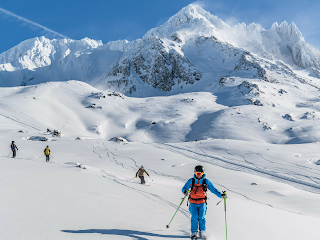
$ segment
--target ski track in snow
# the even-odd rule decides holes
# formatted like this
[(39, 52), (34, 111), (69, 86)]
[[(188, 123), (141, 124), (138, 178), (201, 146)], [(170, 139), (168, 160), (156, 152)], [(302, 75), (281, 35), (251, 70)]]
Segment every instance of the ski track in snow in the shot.
[(41, 131), (43, 130), (38, 128), (25, 123), (17, 119), (15, 119), (6, 115), (2, 113), (0, 113), (0, 116), (2, 116), (16, 122), (25, 127), (31, 128), (37, 130), (37, 131)]
[[(177, 209), (179, 206), (156, 194), (152, 193), (130, 186), (130, 184), (137, 184), (129, 181), (133, 179), (122, 179), (118, 176), (112, 174), (103, 169), (89, 166), (91, 168), (98, 169), (102, 174), (97, 177), (102, 177), (108, 180), (116, 183), (132, 190), (138, 192), (145, 197), (151, 200), (160, 204), (172, 207), (173, 209)], [(103, 159), (111, 158), (111, 161), (121, 166), (126, 169), (135, 171), (139, 167), (134, 159), (130, 157), (117, 155), (112, 152), (106, 147), (105, 142), (106, 140), (103, 141), (103, 146), (99, 147), (100, 144), (98, 140), (97, 145), (93, 145), (93, 152)], [(152, 145), (154, 147), (161, 148), (172, 152), (179, 153), (190, 158), (203, 162), (214, 164), (214, 162), (207, 162), (209, 161), (201, 158), (202, 157), (216, 158), (207, 154), (201, 149), (196, 149), (190, 150), (178, 147), (173, 146), (169, 144), (162, 144), (148, 143), (148, 145)], [(276, 208), (270, 204), (262, 202), (252, 199), (241, 193), (232, 190), (220, 184), (215, 183), (215, 185), (218, 185), (228, 191), (234, 193), (243, 197), (251, 201), (261, 204), (274, 208)], [(170, 175), (155, 171), (151, 169), (149, 170), (161, 176), (177, 179), (181, 181), (186, 181), (187, 179)], [(126, 158), (133, 162), (135, 166), (127, 166), (123, 163), (116, 159), (115, 157)], [(179, 207), (179, 212), (189, 219), (191, 218), (189, 211)], [(197, 158), (187, 154), (179, 151), (184, 151), (191, 152), (191, 153), (201, 155)], [(236, 169), (235, 167), (231, 168), (233, 163), (230, 163), (231, 167), (220, 166), (228, 169), (240, 171), (240, 168)], [(106, 155), (106, 157), (101, 156), (97, 151), (102, 149)], [(300, 213), (276, 207), (279, 209), (289, 212), (297, 214), (302, 214)], [(39, 161), (25, 158), (16, 158), (14, 159), (33, 161)], [(253, 171), (241, 171), (243, 172), (254, 173)], [(197, 153), (196, 150), (199, 150), (204, 153)], [(216, 159), (219, 161), (223, 161), (222, 159)], [(3, 155), (0, 157), (8, 157)], [(50, 163), (55, 164), (51, 160)], [(240, 164), (236, 163), (236, 167)], [(267, 174), (263, 174), (264, 178)], [(284, 179), (281, 179), (277, 181), (280, 181)], [(214, 165), (221, 166), (216, 164)], [(227, 164), (230, 162), (226, 162)], [(274, 178), (271, 179), (275, 180)]]
[[(147, 143), (154, 147), (164, 149), (172, 152), (177, 153), (189, 158), (202, 162), (215, 165), (226, 169), (249, 173), (264, 177), (269, 179), (288, 184), (299, 189), (318, 194), (320, 194), (320, 188), (319, 177), (311, 177), (304, 175), (295, 173), (289, 170), (280, 168), (274, 168), (266, 166), (261, 166), (257, 164), (247, 161), (245, 157), (240, 155), (244, 160), (246, 162), (241, 162), (232, 157), (228, 157), (217, 154), (217, 156), (213, 156), (207, 153), (202, 153), (198, 152), (194, 149), (187, 149), (180, 147), (174, 146), (169, 144), (151, 143)], [(301, 168), (308, 171), (318, 175), (318, 171), (313, 169), (301, 166), (295, 164), (296, 167)], [(290, 176), (283, 175), (285, 174)], [(267, 159), (264, 160), (268, 161)]]
[[(157, 202), (161, 204), (165, 204), (177, 209), (179, 206), (172, 203), (158, 195), (147, 192), (130, 186), (122, 182), (130, 182), (131, 179), (124, 180), (116, 176), (109, 173), (102, 169), (99, 170), (107, 175), (102, 175), (102, 177), (106, 178), (126, 187), (131, 189), (137, 191), (145, 197), (154, 201), (158, 200)], [(101, 158), (105, 158), (95, 151), (98, 149), (104, 150), (108, 158), (112, 158), (112, 161), (126, 169), (133, 170), (135, 171), (138, 167), (138, 165), (134, 159), (126, 156), (117, 155), (110, 151), (105, 145), (105, 141), (103, 141), (103, 148), (98, 147), (99, 143), (97, 141), (97, 145), (92, 147), (94, 148), (93, 152), (97, 154)], [(273, 205), (252, 199), (241, 193), (235, 191), (224, 186), (220, 184), (214, 183), (228, 191), (241, 196), (251, 201), (264, 205), (274, 208), (280, 209), (284, 211), (302, 215), (301, 213), (291, 211), (286, 209), (275, 207)], [(158, 175), (166, 177), (173, 178), (179, 180), (183, 182), (187, 181), (187, 179), (155, 171), (150, 168), (150, 171)], [(134, 162), (135, 167), (129, 167), (122, 163), (117, 160), (116, 157), (121, 157), (126, 158)], [(191, 217), (190, 212), (180, 208), (179, 211), (184, 215), (189, 218)], [(206, 153), (201, 149), (197, 149), (204, 153)], [(167, 144), (159, 144), (162, 145), (171, 145)], [(150, 145), (155, 145), (151, 144), (147, 143)], [(167, 148), (163, 148), (167, 150)]]
[[(130, 189), (138, 192), (147, 198), (158, 203), (167, 205), (175, 209), (176, 209), (180, 206), (175, 204), (156, 194), (155, 194), (135, 188), (124, 183), (125, 182), (126, 182), (130, 183), (129, 179), (125, 180), (118, 177), (109, 173), (102, 169), (99, 170), (103, 173), (102, 176), (103, 177), (114, 182)], [(117, 165), (121, 165), (123, 168), (131, 170), (135, 170), (139, 167), (138, 166), (136, 162), (133, 158), (130, 157), (117, 155), (112, 152), (106, 147), (105, 142), (104, 140), (103, 142), (103, 146), (101, 149), (99, 146), (99, 141), (96, 146), (93, 146), (94, 150), (92, 151), (99, 156), (99, 158), (105, 159), (106, 158), (102, 156), (96, 151), (100, 149), (103, 150), (107, 157), (112, 159), (111, 161), (115, 162)], [(130, 166), (130, 167), (127, 166), (116, 159), (116, 157), (121, 157), (126, 158), (130, 160), (134, 163), (135, 167)], [(181, 213), (189, 219), (190, 219), (191, 215), (190, 214), (187, 210), (180, 208), (179, 211)], [(171, 178), (181, 179), (181, 178), (161, 173), (158, 173), (152, 170), (150, 170), (156, 174), (167, 177), (173, 177)]]

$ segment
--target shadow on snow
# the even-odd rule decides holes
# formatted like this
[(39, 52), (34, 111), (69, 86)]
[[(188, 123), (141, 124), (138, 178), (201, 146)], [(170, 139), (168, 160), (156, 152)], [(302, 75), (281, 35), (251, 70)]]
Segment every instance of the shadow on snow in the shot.
[(149, 239), (145, 238), (141, 236), (148, 236), (164, 238), (175, 238), (179, 239), (184, 238), (189, 238), (189, 236), (187, 235), (181, 235), (183, 236), (175, 235), (164, 235), (152, 233), (137, 231), (132, 230), (112, 229), (89, 229), (85, 230), (61, 230), (62, 232), (71, 233), (80, 233), (84, 234), (93, 233), (97, 233), (107, 235), (111, 235), (126, 236), (132, 238), (134, 238), (140, 240), (147, 240)]

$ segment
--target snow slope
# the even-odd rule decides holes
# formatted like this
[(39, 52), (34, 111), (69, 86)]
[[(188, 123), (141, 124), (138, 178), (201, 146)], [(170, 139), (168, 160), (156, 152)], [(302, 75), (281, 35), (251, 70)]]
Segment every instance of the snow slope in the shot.
[[(319, 208), (320, 171), (317, 164), (319, 143), (295, 144), (274, 144), (253, 140), (212, 139), (193, 141), (188, 141), (205, 133), (212, 118), (203, 116), (203, 111), (218, 111), (222, 108), (236, 113), (236, 109), (216, 103), (216, 97), (208, 93), (188, 93), (165, 97), (135, 98), (111, 92), (102, 92), (82, 82), (71, 81), (47, 83), (33, 86), (7, 88), (1, 88), (0, 155), (1, 162), (0, 229), (1, 239), (130, 239), (187, 239), (189, 232), (190, 216), (185, 202), (174, 219), (169, 229), (165, 229), (181, 200), (183, 184), (192, 176), (194, 165), (204, 164), (208, 177), (220, 191), (226, 190), (228, 194), (227, 204), (228, 239), (300, 239), (304, 238), (317, 239), (320, 213)], [(207, 220), (209, 239), (225, 239), (224, 209), (222, 204), (216, 205), (220, 199), (209, 193)], [(140, 165), (144, 165), (151, 177), (146, 179), (149, 186), (140, 185), (134, 176)], [(10, 158), (10, 143), (13, 139), (19, 148), (16, 159)], [(44, 161), (43, 150), (48, 144), (52, 152), (51, 164)], [(250, 121), (242, 131), (242, 135), (260, 135), (253, 129), (249, 132)], [(32, 135), (49, 138), (47, 142), (28, 140)], [(127, 144), (113, 141), (118, 135), (130, 140)], [(61, 130), (61, 137), (55, 137), (52, 133), (53, 129)], [(284, 123), (288, 125), (293, 121), (284, 119)], [(201, 119), (195, 124), (195, 119)], [(255, 108), (260, 106), (248, 105)]]
[[(186, 239), (189, 235), (190, 214), (184, 202), (169, 229), (165, 229), (181, 200), (181, 188), (192, 175), (195, 165), (205, 165), (207, 176), (220, 191), (227, 190), (228, 239), (290, 240), (317, 239), (320, 214), (319, 202), (320, 174), (318, 153), (320, 138), (319, 80), (320, 76), (319, 52), (306, 43), (294, 23), (275, 24), (267, 31), (257, 24), (229, 26), (220, 19), (195, 5), (188, 5), (161, 26), (151, 30), (141, 39), (131, 42), (125, 40), (106, 43), (89, 39), (75, 40), (50, 40), (43, 37), (27, 40), (0, 55), (0, 182), (0, 239), (142, 239)], [(209, 193), (207, 221), (209, 239), (225, 239), (224, 212), (223, 204), (215, 205), (220, 199)], [(142, 164), (151, 175), (145, 187), (133, 176)], [(51, 163), (44, 162), (43, 150), (48, 144), (52, 152)], [(14, 139), (19, 149), (16, 159), (11, 159), (10, 144)]]

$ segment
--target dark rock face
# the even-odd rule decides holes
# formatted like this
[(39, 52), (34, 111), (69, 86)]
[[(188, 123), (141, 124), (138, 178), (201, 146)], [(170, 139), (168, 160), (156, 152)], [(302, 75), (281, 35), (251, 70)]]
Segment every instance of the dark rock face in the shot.
[(264, 93), (264, 92), (260, 90), (257, 84), (253, 84), (246, 81), (244, 81), (237, 87), (241, 93), (246, 94), (251, 94), (255, 96), (259, 96), (259, 95)]
[(241, 58), (238, 62), (234, 69), (234, 71), (247, 71), (254, 70), (253, 77), (255, 78), (259, 78), (265, 81), (269, 81), (268, 80), (266, 73), (266, 70), (261, 67), (255, 60), (250, 53), (244, 53)]
[(202, 75), (193, 65), (188, 59), (173, 49), (168, 50), (163, 46), (161, 38), (150, 38), (143, 41), (139, 48), (124, 54), (117, 62), (110, 71), (108, 75), (110, 78), (109, 85), (120, 87), (126, 87), (133, 83), (129, 90), (129, 94), (136, 90), (135, 82), (134, 80), (136, 74), (142, 81), (144, 83), (148, 84), (161, 91), (170, 91), (174, 85), (183, 83), (188, 84), (192, 84), (201, 79)]

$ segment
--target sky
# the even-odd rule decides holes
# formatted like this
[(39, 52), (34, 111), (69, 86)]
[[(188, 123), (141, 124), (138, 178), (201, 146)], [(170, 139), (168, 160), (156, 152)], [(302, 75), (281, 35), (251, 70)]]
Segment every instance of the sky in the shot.
[(254, 22), (261, 25), (268, 30), (274, 22), (294, 22), (302, 33), (305, 40), (318, 50), (320, 49), (320, 16), (319, 12), (320, 6), (320, 0), (271, 0), (267, 1), (263, 0), (217, 0), (213, 1), (205, 0), (196, 1), (178, 0), (119, 0), (115, 1), (105, 0), (78, 1), (72, 0), (27, 0), (13, 0), (9, 1), (0, 0), (0, 54), (27, 39), (42, 36), (49, 38), (61, 38), (65, 37), (77, 40), (87, 37), (96, 40), (102, 40), (104, 44), (110, 41), (125, 39), (130, 41), (141, 37), (149, 30), (162, 24), (184, 7), (191, 3), (196, 3), (212, 14), (217, 16), (231, 25), (243, 22), (247, 24)]

